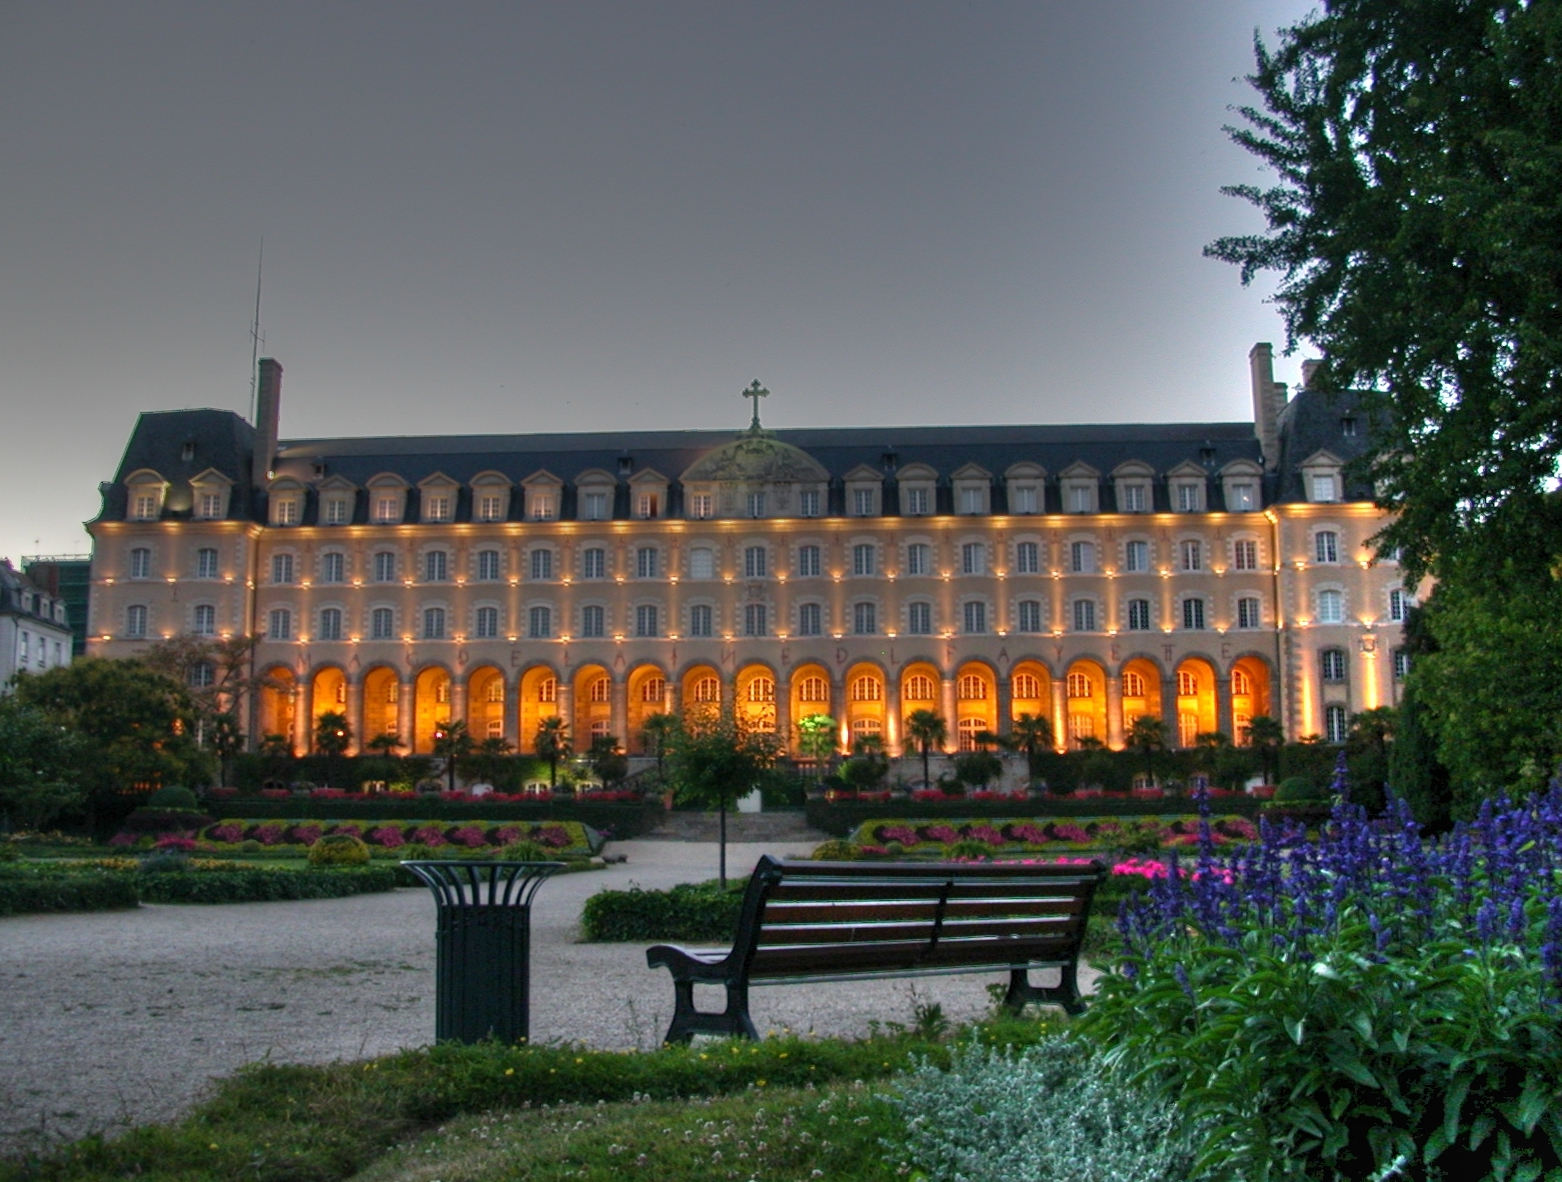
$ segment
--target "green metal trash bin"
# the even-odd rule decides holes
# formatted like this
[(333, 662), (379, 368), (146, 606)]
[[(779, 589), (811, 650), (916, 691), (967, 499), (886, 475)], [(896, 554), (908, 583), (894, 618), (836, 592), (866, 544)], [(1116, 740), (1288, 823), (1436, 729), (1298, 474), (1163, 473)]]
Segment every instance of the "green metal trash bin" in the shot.
[(473, 1043), (491, 1036), (506, 1044), (529, 1038), (529, 964), (530, 908), (533, 896), (543, 880), (565, 867), (563, 862), (488, 862), (419, 860), (400, 863), (432, 889), (438, 908), (436, 952), (436, 1039)]

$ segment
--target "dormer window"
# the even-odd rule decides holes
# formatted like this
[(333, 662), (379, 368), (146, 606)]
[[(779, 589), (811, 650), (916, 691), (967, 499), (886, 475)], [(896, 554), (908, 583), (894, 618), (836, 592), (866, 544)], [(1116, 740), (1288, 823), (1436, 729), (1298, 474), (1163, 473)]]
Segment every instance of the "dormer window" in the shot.
[(341, 497), (333, 497), (327, 499), (324, 504), (324, 520), (327, 525), (343, 525), (348, 523), (351, 515), (349, 499)]
[(1121, 486), (1119, 511), (1130, 513), (1142, 513), (1147, 511), (1149, 504), (1148, 487), (1140, 483), (1129, 483)]
[(636, 503), (636, 516), (641, 519), (652, 519), (659, 516), (660, 499), (656, 493), (650, 492), (643, 492), (638, 495)]
[(1352, 416), (1347, 416), (1341, 419), (1341, 436), (1357, 436), (1357, 419)]
[(137, 493), (132, 500), (132, 515), (135, 520), (154, 520), (158, 517), (161, 499), (159, 495), (148, 493)]
[(429, 522), (447, 522), (451, 520), (452, 514), (452, 498), (447, 495), (436, 495), (427, 497), (425, 520)]
[(906, 488), (904, 495), (905, 502), (904, 513), (909, 516), (920, 516), (929, 515), (931, 511), (931, 503), (930, 490), (924, 487)]
[(197, 515), (203, 519), (217, 519), (223, 515), (223, 497), (221, 493), (201, 493), (197, 501)]
[(585, 492), (583, 496), (583, 516), (585, 520), (595, 521), (606, 520), (608, 515), (608, 494), (604, 491), (594, 490)]
[(1337, 476), (1332, 473), (1316, 473), (1311, 475), (1309, 491), (1309, 500), (1322, 503), (1334, 502), (1339, 499), (1338, 482)]
[(1249, 512), (1257, 509), (1257, 501), (1256, 486), (1250, 482), (1232, 482), (1227, 488), (1227, 507), (1230, 512)]
[(960, 513), (968, 515), (975, 515), (983, 512), (985, 498), (981, 489), (970, 487), (960, 488)]
[(747, 496), (747, 516), (751, 518), (761, 518), (765, 516), (766, 501), (764, 492), (750, 492)]
[(870, 516), (874, 514), (876, 496), (873, 488), (857, 488), (853, 490), (852, 509), (854, 516)]
[(710, 519), (713, 515), (713, 495), (707, 492), (693, 493), (689, 498), (689, 517), (696, 519)]
[(274, 498), (272, 505), (272, 524), (278, 526), (293, 526), (298, 524), (301, 516), (301, 510), (300, 499), (294, 495)]
[(1067, 511), (1071, 513), (1091, 513), (1094, 509), (1094, 489), (1083, 485), (1074, 485), (1068, 489)]
[(386, 524), (398, 522), (401, 516), (399, 497), (381, 495), (375, 499), (374, 519), (377, 523)]
[(196, 452), (196, 444), (192, 441), (185, 441), (181, 447), (181, 460), (187, 463), (194, 460)]

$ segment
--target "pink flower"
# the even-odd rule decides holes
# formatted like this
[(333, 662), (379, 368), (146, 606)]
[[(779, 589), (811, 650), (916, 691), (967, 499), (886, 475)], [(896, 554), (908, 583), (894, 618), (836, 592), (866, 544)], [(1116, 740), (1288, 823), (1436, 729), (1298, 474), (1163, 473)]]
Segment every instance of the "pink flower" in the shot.
[(444, 827), (431, 824), (418, 827), (412, 831), (411, 837), (414, 843), (432, 847), (447, 845)]
[(453, 830), (449, 836), (451, 842), (470, 848), (476, 848), (487, 844), (487, 836), (485, 831), (480, 825), (466, 825)]
[(158, 837), (154, 843), (153, 849), (168, 851), (189, 852), (194, 850), (196, 846), (194, 839), (182, 833), (168, 833)]
[(918, 844), (920, 840), (914, 828), (906, 826), (881, 826), (876, 835), (884, 842), (897, 842), (905, 846), (910, 846)]
[(490, 836), (494, 844), (500, 846), (508, 846), (517, 844), (525, 839), (525, 831), (521, 826), (513, 825), (509, 825), (496, 828)]
[(121, 832), (115, 834), (109, 841), (109, 845), (116, 847), (124, 847), (133, 845), (137, 839), (135, 835), (125, 832)]
[(567, 830), (559, 826), (549, 826), (536, 830), (533, 834), (533, 838), (543, 844), (558, 848), (566, 847), (572, 844), (572, 839)]
[(244, 828), (241, 824), (230, 822), (212, 826), (207, 832), (208, 839), (212, 841), (231, 844), (243, 841)]
[(313, 846), (324, 833), (324, 826), (317, 824), (309, 823), (300, 825), (294, 827), (292, 834), (297, 843), (307, 846)]
[(253, 832), (254, 839), (267, 846), (281, 844), (286, 834), (286, 828), (281, 822), (273, 822), (256, 826)]
[(947, 825), (934, 825), (926, 827), (924, 831), (928, 839), (945, 844), (952, 844), (960, 840), (960, 835), (958, 831)]
[(388, 849), (398, 848), (406, 844), (403, 832), (400, 826), (387, 825), (371, 830), (368, 835), (368, 841)]
[(1089, 842), (1089, 837), (1084, 829), (1076, 825), (1064, 823), (1065, 824), (1053, 824), (1051, 828), (1055, 840), (1083, 844)]
[(1036, 825), (1026, 822), (1008, 826), (1009, 832), (1014, 839), (1029, 844), (1046, 844), (1048, 839), (1044, 830)]
[(968, 826), (965, 837), (970, 840), (980, 841), (993, 846), (1000, 846), (1005, 844), (1003, 835), (991, 825), (983, 824)]
[(361, 825), (354, 823), (343, 823), (332, 826), (330, 832), (334, 835), (338, 835), (343, 834), (361, 838), (363, 835), (363, 829)]

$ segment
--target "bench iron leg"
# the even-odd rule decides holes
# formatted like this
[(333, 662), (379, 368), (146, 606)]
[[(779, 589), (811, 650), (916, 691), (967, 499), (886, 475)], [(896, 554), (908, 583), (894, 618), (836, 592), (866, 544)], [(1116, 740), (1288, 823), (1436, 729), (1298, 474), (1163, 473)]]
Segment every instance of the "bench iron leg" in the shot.
[(748, 1011), (748, 986), (746, 981), (726, 982), (727, 1004), (723, 1013), (707, 1013), (695, 1009), (693, 993), (694, 982), (690, 980), (675, 980), (675, 1013), (663, 1042), (670, 1044), (688, 1044), (695, 1034), (744, 1037), (757, 1041), (759, 1036)]
[(1029, 1003), (1058, 1004), (1070, 1015), (1078, 1015), (1085, 1009), (1077, 985), (1077, 964), (1071, 963), (1061, 967), (1060, 981), (1057, 986), (1037, 986), (1030, 983), (1027, 969), (1011, 970), (1010, 984), (1004, 1000), (1004, 1005), (1013, 1012), (1018, 1013)]

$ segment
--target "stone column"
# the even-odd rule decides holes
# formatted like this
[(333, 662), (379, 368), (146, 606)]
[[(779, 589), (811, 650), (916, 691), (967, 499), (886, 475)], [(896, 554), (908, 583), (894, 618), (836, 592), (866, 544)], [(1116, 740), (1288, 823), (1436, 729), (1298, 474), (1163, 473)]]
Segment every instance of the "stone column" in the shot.
[(1012, 678), (998, 675), (995, 680), (997, 700), (997, 734), (1008, 735), (1012, 730)]
[(1066, 676), (1051, 680), (1054, 748), (1060, 754), (1067, 750), (1069, 738), (1068, 727), (1066, 685)]
[(589, 744), (590, 738), (589, 734), (582, 736), (575, 733), (575, 719), (573, 698), (574, 690), (572, 678), (561, 675), (557, 680), (556, 693), (556, 706), (558, 715), (563, 721), (573, 750), (582, 752)]
[(503, 683), (506, 698), (502, 714), (503, 722), (503, 738), (519, 751), (521, 747), (520, 727), (521, 695), (520, 680), (518, 677), (513, 685), (507, 680)]
[(959, 735), (959, 714), (956, 679), (949, 676), (942, 676), (941, 681), (941, 693), (943, 712), (946, 719), (951, 744), (950, 749), (958, 752), (960, 748)]
[(469, 687), (466, 680), (452, 677), (450, 684), (449, 721), (465, 721), (469, 733), (477, 737), (471, 728), (471, 720), (468, 710)]
[(832, 703), (839, 703), (837, 746), (839, 751), (849, 751), (851, 739), (849, 723), (850, 705), (847, 695), (844, 676), (838, 674), (832, 676), (831, 685)]
[(776, 734), (781, 743), (786, 754), (795, 754), (795, 743), (791, 732), (790, 709), (790, 688), (782, 678), (778, 677), (776, 683), (775, 699), (774, 703), (776, 726)]
[(1215, 678), (1216, 710), (1216, 729), (1225, 734), (1235, 743), (1237, 739), (1234, 730), (1233, 709), (1231, 691), (1231, 680), (1229, 676), (1217, 674)]
[(1122, 704), (1123, 700), (1121, 676), (1107, 675), (1106, 680), (1107, 718), (1107, 745), (1115, 750), (1121, 750), (1124, 744), (1125, 724)]
[(1162, 717), (1167, 730), (1167, 748), (1177, 748), (1180, 744), (1180, 734), (1177, 686), (1177, 676), (1173, 673), (1162, 678)]
[(415, 681), (411, 679), (400, 681), (398, 689), (397, 710), (397, 733), (404, 751), (412, 754), (415, 735)]
[(892, 758), (900, 758), (906, 750), (906, 740), (902, 729), (903, 725), (901, 693), (901, 681), (898, 674), (892, 676), (887, 674), (885, 688), (886, 755)]
[(363, 710), (363, 688), (361, 680), (349, 678), (346, 683), (346, 700), (344, 708), (352, 738), (349, 754), (357, 755), (362, 753), (364, 742), (373, 735), (365, 736)]
[(629, 716), (628, 701), (629, 685), (627, 677), (620, 679), (613, 679), (610, 690), (610, 722), (611, 734), (618, 738), (623, 748), (626, 752), (630, 749), (632, 737), (628, 734), (628, 720)]
[(313, 753), (313, 678), (305, 674), (295, 683), (294, 698), (293, 733), (292, 738), (295, 750), (305, 753)]

